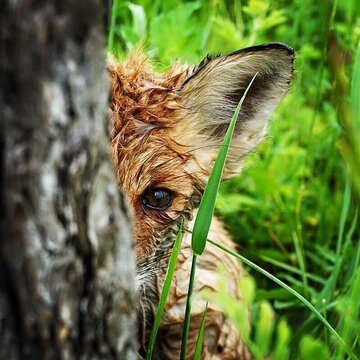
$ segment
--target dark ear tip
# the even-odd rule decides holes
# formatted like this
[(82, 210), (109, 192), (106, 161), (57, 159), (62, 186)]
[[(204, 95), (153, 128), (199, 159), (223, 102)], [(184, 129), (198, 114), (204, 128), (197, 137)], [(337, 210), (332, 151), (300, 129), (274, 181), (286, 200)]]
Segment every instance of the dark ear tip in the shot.
[(271, 42), (262, 44), (240, 49), (230, 53), (223, 56), (217, 55), (219, 56), (211, 57), (207, 56), (197, 67), (195, 67), (192, 73), (182, 84), (177, 91), (181, 91), (187, 83), (197, 75), (204, 68), (210, 63), (217, 59), (221, 58), (226, 59), (233, 56), (240, 55), (240, 56), (249, 54), (250, 53), (262, 52), (270, 50), (278, 50), (285, 51), (289, 57), (288, 63), (291, 67), (291, 75), (293, 72), (293, 62), (295, 57), (295, 53), (294, 49), (286, 44), (278, 42)]
[(271, 50), (275, 49), (284, 50), (290, 55), (291, 55), (293, 59), (295, 55), (295, 52), (293, 48), (286, 44), (278, 42), (271, 42), (263, 44), (262, 44), (249, 47), (238, 50), (231, 53), (226, 56), (230, 56), (244, 53), (249, 52), (253, 52)]
[(278, 49), (285, 50), (287, 51), (289, 55), (295, 55), (295, 52), (293, 48), (288, 45), (284, 43), (276, 42), (270, 42), (272, 43), (268, 43), (261, 45), (260, 44), (260, 48), (262, 46), (266, 49)]

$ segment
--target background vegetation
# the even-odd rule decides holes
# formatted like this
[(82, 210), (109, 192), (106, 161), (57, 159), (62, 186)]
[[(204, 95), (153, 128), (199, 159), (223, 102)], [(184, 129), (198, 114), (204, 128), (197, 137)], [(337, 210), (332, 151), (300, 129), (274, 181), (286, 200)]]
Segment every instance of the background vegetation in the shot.
[[(178, 59), (195, 65), (208, 53), (224, 53), (248, 46), (271, 41), (285, 42), (296, 49), (295, 79), (287, 96), (274, 114), (270, 134), (265, 141), (249, 159), (241, 176), (223, 184), (217, 204), (217, 213), (224, 220), (239, 246), (239, 252), (287, 283), (311, 301), (359, 356), (360, 312), (360, 231), (358, 209), (360, 189), (360, 8), (358, 0), (331, 1), (325, 0), (318, 2), (307, 0), (186, 1), (145, 0), (120, 3), (114, 7), (111, 30), (114, 34), (114, 42), (109, 42), (109, 50), (120, 58), (135, 44), (142, 40), (161, 71)], [(244, 283), (253, 314), (253, 326), (249, 331), (256, 357), (263, 358), (269, 354), (276, 359), (300, 358), (305, 359), (344, 359), (344, 354), (318, 319), (293, 296), (256, 272), (249, 270), (256, 284), (249, 279)], [(231, 304), (224, 288), (218, 302)], [(234, 303), (230, 308), (230, 312), (242, 311)]]

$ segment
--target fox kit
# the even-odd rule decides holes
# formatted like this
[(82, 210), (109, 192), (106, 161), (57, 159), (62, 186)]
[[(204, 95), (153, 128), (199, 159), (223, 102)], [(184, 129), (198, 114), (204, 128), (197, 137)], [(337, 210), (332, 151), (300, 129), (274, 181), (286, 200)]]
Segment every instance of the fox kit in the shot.
[[(140, 354), (144, 354), (166, 272), (170, 252), (182, 220), (185, 228), (192, 229), (194, 216), (224, 135), (237, 105), (253, 76), (258, 73), (243, 104), (235, 130), (224, 172), (223, 181), (239, 173), (244, 159), (260, 142), (266, 133), (269, 118), (287, 91), (293, 72), (294, 51), (288, 46), (278, 43), (270, 43), (236, 51), (230, 54), (213, 58), (207, 57), (194, 69), (176, 63), (164, 76), (154, 73), (149, 63), (138, 50), (131, 51), (127, 61), (118, 63), (110, 60), (109, 69), (112, 92), (111, 111), (111, 143), (119, 183), (133, 210), (135, 242), (137, 261), (137, 289), (139, 296), (139, 322)], [(188, 283), (192, 257), (190, 235), (184, 234), (178, 260), (154, 352), (154, 359), (179, 359)], [(209, 303), (206, 319), (202, 353), (202, 359), (249, 359), (250, 355), (239, 334), (233, 325), (215, 305)], [(206, 289), (216, 292), (219, 278), (219, 265), (226, 270), (230, 295), (242, 301), (237, 284), (243, 272), (241, 265), (236, 259), (208, 243), (202, 256), (198, 256), (194, 294)], [(198, 299), (192, 306), (187, 358), (192, 358), (205, 304)], [(234, 250), (235, 246), (219, 220), (213, 218), (209, 237)]]

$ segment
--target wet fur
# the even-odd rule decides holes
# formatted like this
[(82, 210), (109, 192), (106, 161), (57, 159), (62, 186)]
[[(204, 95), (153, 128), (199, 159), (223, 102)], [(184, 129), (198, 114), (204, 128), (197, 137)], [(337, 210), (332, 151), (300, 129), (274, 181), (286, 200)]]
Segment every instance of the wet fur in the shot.
[[(244, 158), (262, 139), (266, 132), (269, 117), (287, 90), (292, 74), (293, 52), (282, 45), (268, 44), (260, 48), (251, 48), (215, 58), (208, 58), (192, 70), (186, 66), (176, 64), (164, 75), (155, 74), (150, 64), (138, 49), (133, 50), (127, 60), (122, 62), (109, 61), (109, 70), (112, 93), (111, 110), (111, 144), (119, 183), (133, 209), (135, 242), (137, 258), (137, 287), (139, 295), (139, 335), (142, 348), (140, 352), (144, 353), (167, 267), (169, 255), (181, 221), (191, 230), (192, 220), (227, 126), (238, 101), (251, 78), (257, 72), (259, 73), (240, 114), (223, 179), (231, 177), (239, 172)], [(154, 359), (179, 359), (182, 328), (192, 255), (189, 235), (184, 235), (175, 274), (158, 336)], [(209, 304), (205, 330), (202, 359), (246, 359), (250, 356), (237, 330), (216, 306)], [(242, 301), (237, 284), (243, 273), (241, 264), (232, 257), (209, 244), (198, 259), (194, 293), (207, 289), (216, 293), (219, 279), (218, 267), (223, 266), (226, 270), (230, 295)], [(149, 189), (158, 187), (170, 189), (175, 195), (171, 207), (164, 211), (149, 210), (142, 206), (141, 197)], [(193, 305), (187, 358), (191, 359), (205, 304), (203, 300), (197, 299)], [(220, 222), (214, 217), (209, 237), (232, 249), (236, 248)]]

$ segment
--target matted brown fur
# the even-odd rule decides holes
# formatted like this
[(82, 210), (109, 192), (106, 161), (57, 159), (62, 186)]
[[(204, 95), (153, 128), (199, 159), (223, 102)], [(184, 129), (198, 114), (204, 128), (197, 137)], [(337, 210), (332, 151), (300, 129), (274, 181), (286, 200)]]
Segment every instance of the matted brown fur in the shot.
[[(265, 134), (269, 117), (287, 90), (292, 74), (293, 50), (281, 44), (267, 44), (259, 47), (250, 48), (225, 56), (210, 59), (192, 71), (186, 66), (176, 64), (164, 75), (155, 74), (150, 64), (139, 50), (134, 50), (124, 62), (109, 61), (109, 69), (112, 92), (111, 111), (111, 142), (119, 183), (133, 209), (135, 241), (137, 260), (137, 287), (139, 294), (139, 334), (143, 352), (145, 349), (165, 275), (169, 254), (181, 221), (190, 229), (193, 225), (192, 220), (228, 123), (235, 107), (250, 79), (258, 71), (257, 77), (240, 114), (224, 175), (225, 179), (239, 172), (243, 158), (261, 141)], [(154, 359), (179, 359), (182, 329), (192, 255), (189, 235), (184, 235), (171, 289), (165, 312), (158, 335)], [(196, 299), (192, 307), (191, 323), (187, 359), (192, 357), (205, 302), (195, 295), (203, 290), (218, 291), (219, 266), (225, 268), (230, 294), (241, 301), (237, 282), (243, 274), (241, 264), (232, 257), (209, 244), (203, 255), (198, 258), (194, 293)], [(202, 355), (202, 359), (248, 359), (250, 356), (237, 330), (217, 307), (210, 303), (207, 314)], [(172, 194), (172, 201), (166, 209), (156, 211), (144, 205), (144, 195), (152, 189), (165, 189)], [(232, 249), (236, 248), (220, 222), (214, 217), (209, 237)]]
[[(175, 66), (164, 76), (156, 76), (152, 71), (149, 64), (138, 51), (133, 51), (126, 62), (117, 64), (113, 63), (109, 66), (112, 92), (112, 109), (111, 128), (112, 146), (117, 164), (117, 175), (120, 183), (134, 211), (137, 262), (143, 261), (151, 254), (159, 238), (158, 230), (162, 230), (164, 226), (176, 220), (191, 196), (193, 180), (191, 173), (189, 177), (182, 176), (184, 165), (191, 157), (186, 146), (167, 136), (166, 132), (177, 123), (177, 114), (181, 107), (178, 101), (180, 97), (175, 91), (177, 85), (181, 84), (187, 76), (188, 71)], [(144, 212), (138, 199), (147, 189), (160, 185), (168, 189), (176, 186), (179, 192), (171, 212)]]

